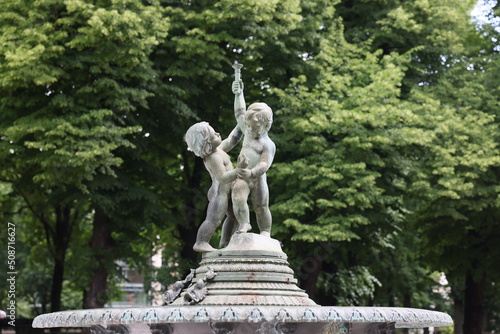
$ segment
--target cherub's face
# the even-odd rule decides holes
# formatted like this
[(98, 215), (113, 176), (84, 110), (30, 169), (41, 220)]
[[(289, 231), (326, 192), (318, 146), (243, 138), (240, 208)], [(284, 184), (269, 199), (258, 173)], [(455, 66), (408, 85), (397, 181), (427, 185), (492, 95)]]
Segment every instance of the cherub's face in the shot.
[(215, 150), (221, 143), (221, 137), (219, 133), (215, 132), (215, 130), (214, 129), (210, 127), (209, 132), (209, 136), (208, 140), (211, 144), (212, 145), (212, 149)]
[(248, 130), (250, 134), (253, 138), (259, 138), (262, 136), (265, 131), (265, 124), (262, 124), (262, 122), (254, 118), (249, 118), (251, 119), (247, 119), (246, 123)]

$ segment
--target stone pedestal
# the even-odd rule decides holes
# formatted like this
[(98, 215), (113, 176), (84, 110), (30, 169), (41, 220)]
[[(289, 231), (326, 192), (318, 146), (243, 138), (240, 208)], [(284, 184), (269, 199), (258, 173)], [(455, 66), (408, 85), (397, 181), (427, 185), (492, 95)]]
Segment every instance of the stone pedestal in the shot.
[[(258, 305), (281, 306), (309, 306), (316, 305), (303, 290), (299, 288), (287, 261), (287, 256), (282, 250), (279, 241), (272, 238), (251, 233), (235, 234), (226, 248), (204, 254), (199, 268), (197, 268), (193, 283), (203, 278), (210, 268), (218, 275), (207, 283), (207, 296), (196, 305)], [(179, 297), (171, 305), (190, 305), (183, 297), (185, 292)]]

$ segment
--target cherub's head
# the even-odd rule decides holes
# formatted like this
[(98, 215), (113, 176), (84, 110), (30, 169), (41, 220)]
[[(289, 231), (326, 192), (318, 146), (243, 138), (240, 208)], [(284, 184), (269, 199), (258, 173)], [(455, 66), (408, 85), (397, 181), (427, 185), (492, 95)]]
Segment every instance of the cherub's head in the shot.
[(188, 146), (188, 150), (193, 151), (196, 156), (203, 158), (211, 154), (221, 143), (221, 139), (220, 134), (216, 132), (207, 122), (199, 122), (190, 127), (187, 131), (185, 135), (185, 140)]
[(271, 108), (265, 103), (259, 102), (261, 103), (254, 103), (249, 106), (245, 117), (246, 125), (249, 130), (251, 135), (256, 138), (261, 137), (264, 133), (269, 131), (271, 127), (273, 120), (273, 114)]

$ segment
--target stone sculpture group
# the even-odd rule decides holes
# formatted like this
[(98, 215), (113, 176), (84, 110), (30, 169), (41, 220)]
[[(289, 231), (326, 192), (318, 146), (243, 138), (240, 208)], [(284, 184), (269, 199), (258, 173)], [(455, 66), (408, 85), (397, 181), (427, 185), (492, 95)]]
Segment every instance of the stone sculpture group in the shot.
[[(203, 159), (204, 164), (212, 179), (212, 184), (208, 193), (209, 203), (206, 218), (198, 230), (196, 242), (193, 247), (195, 251), (204, 253), (216, 250), (209, 243), (212, 235), (225, 217), (219, 246), (223, 248), (227, 246), (233, 233), (247, 233), (251, 228), (248, 198), (250, 198), (261, 235), (270, 237), (272, 219), (269, 207), (269, 191), (266, 177), (266, 173), (272, 163), (276, 149), (274, 142), (267, 136), (273, 121), (273, 114), (271, 108), (265, 103), (260, 102), (251, 104), (247, 110), (243, 92), (245, 87), (240, 79), (240, 70), (243, 65), (235, 63), (235, 80), (232, 85), (232, 90), (235, 96), (234, 105), (234, 111), (237, 125), (226, 139), (222, 140), (220, 135), (206, 122), (196, 123), (187, 130), (185, 138), (189, 150)], [(234, 148), (243, 138), (243, 143), (235, 169), (227, 152)]]

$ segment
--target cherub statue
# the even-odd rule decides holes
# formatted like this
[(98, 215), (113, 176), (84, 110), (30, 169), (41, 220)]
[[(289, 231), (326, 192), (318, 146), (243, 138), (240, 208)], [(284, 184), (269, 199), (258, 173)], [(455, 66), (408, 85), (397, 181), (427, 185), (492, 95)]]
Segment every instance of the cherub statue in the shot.
[(272, 217), (269, 208), (269, 191), (267, 183), (266, 173), (272, 163), (276, 151), (276, 147), (273, 141), (269, 138), (268, 133), (271, 127), (273, 119), (273, 114), (271, 108), (265, 103), (252, 103), (245, 112), (246, 105), (243, 93), (243, 84), (241, 80), (235, 80), (232, 87), (235, 96), (234, 107), (235, 116), (239, 127), (244, 133), (243, 144), (241, 154), (247, 157), (249, 163), (246, 169), (239, 170), (237, 179), (235, 180), (232, 191), (232, 200), (234, 208), (234, 214), (239, 225), (236, 233), (245, 233), (251, 229), (249, 210), (247, 202), (249, 195), (251, 199), (253, 210), (255, 211), (257, 222), (261, 235), (270, 236), (272, 221)]
[[(198, 230), (196, 242), (192, 249), (198, 252), (207, 252), (216, 250), (209, 243), (212, 236), (226, 214), (227, 218), (225, 225), (230, 226), (234, 225), (235, 218), (229, 201), (230, 197), (230, 191), (237, 176), (244, 172), (245, 168), (248, 164), (248, 160), (245, 155), (240, 155), (238, 162), (238, 168), (234, 169), (227, 152), (231, 149), (241, 140), (242, 132), (240, 128), (236, 126), (228, 138), (222, 141), (220, 135), (206, 122), (201, 122), (195, 124), (188, 129), (185, 136), (185, 140), (190, 150), (203, 159), (206, 168), (210, 174), (212, 181), (212, 185), (208, 193), (209, 203), (206, 218)], [(226, 228), (221, 239), (221, 248), (228, 244), (232, 234)]]

